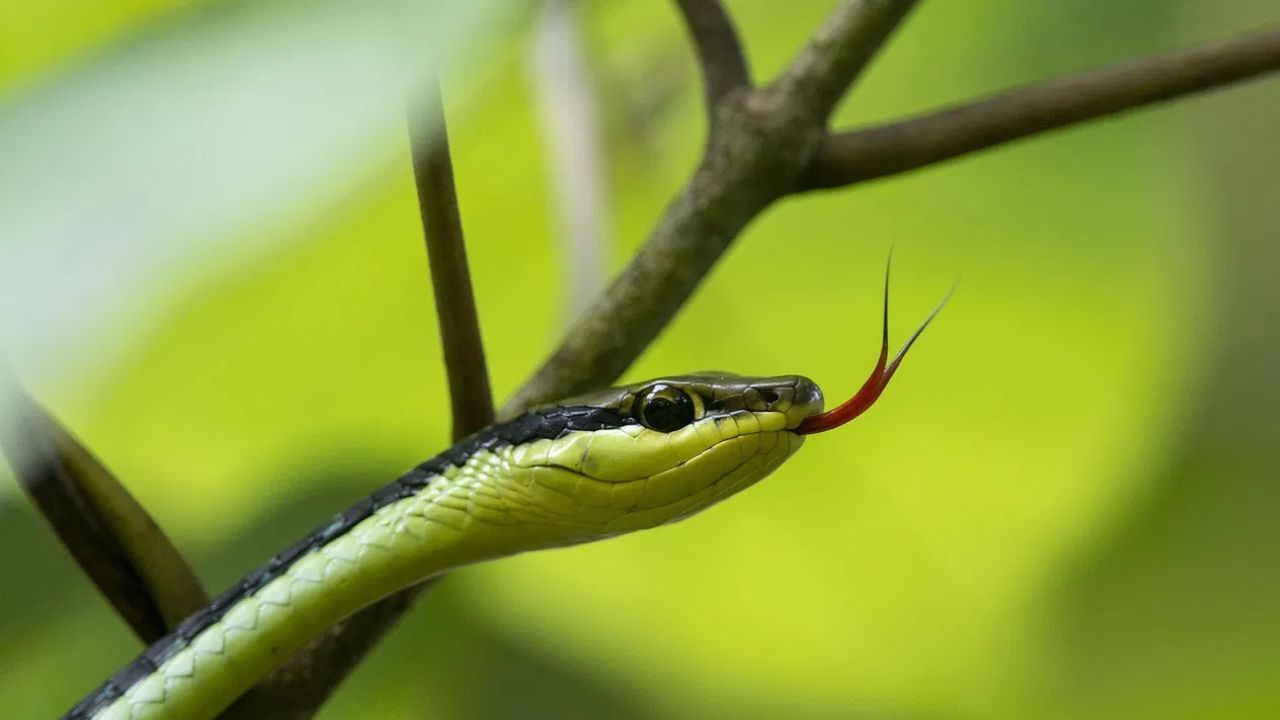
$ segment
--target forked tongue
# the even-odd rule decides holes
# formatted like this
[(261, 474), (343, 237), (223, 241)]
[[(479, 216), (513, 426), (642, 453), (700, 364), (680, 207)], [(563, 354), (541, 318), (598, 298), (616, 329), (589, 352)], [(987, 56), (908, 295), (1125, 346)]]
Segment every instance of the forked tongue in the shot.
[(877, 362), (869, 377), (852, 397), (832, 410), (806, 418), (792, 431), (798, 434), (811, 434), (823, 432), (842, 426), (865, 412), (876, 402), (899, 367), (906, 354), (925, 329), (946, 304), (956, 289), (954, 285), (911, 336), (892, 360), (888, 361), (888, 316), (890, 259), (886, 266), (884, 290), (882, 326), (882, 342)]

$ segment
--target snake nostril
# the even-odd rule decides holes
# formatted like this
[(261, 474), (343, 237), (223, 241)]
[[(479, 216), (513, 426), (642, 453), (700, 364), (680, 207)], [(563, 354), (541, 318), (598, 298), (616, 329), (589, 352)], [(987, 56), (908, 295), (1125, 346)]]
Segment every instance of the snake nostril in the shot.
[(760, 398), (766, 405), (771, 406), (778, 402), (780, 398), (780, 394), (776, 390), (769, 388), (765, 388), (758, 391)]

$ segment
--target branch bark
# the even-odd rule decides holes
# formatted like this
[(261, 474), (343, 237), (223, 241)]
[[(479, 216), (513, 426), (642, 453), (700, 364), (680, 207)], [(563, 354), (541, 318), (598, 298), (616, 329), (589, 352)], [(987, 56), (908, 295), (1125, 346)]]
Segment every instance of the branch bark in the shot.
[(697, 55), (703, 80), (707, 112), (711, 126), (716, 127), (715, 111), (726, 96), (733, 92), (750, 86), (750, 71), (738, 35), (731, 18), (719, 0), (676, 0)]
[(1040, 83), (910, 119), (833, 135), (826, 140), (805, 180), (806, 189), (838, 187), (908, 171), (1048, 131), (1280, 71), (1280, 27), (1266, 31)]
[(920, 0), (853, 0), (841, 3), (775, 83), (777, 91), (786, 96), (797, 112), (802, 112), (809, 121), (824, 123), (842, 98), (855, 83), (895, 29), (900, 25)]
[(106, 467), (12, 379), (0, 371), (0, 393), (11, 405), (12, 413), (0, 437), (0, 447), (23, 488), (80, 567), (145, 645), (160, 638), (187, 616), (208, 602), (208, 596), (188, 563), (139, 502), (115, 478)]
[[(494, 422), (494, 409), (465, 248), (440, 87), (434, 83), (418, 105), (412, 105), (409, 114), (410, 146), (451, 398), (454, 441), (459, 440)], [(222, 715), (223, 720), (304, 720), (313, 716), (354, 668), (427, 589), (440, 580), (434, 578), (381, 599), (316, 637)]]

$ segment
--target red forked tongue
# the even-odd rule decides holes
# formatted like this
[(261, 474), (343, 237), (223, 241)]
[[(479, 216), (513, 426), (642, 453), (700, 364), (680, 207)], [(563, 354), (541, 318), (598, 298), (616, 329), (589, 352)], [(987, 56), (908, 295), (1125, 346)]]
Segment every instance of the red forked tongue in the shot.
[(828, 431), (843, 425), (860, 415), (872, 406), (880, 396), (900, 365), (907, 352), (929, 324), (943, 308), (955, 290), (953, 286), (890, 362), (888, 359), (888, 312), (890, 259), (886, 266), (883, 307), (882, 332), (882, 342), (878, 359), (874, 369), (859, 390), (848, 400), (830, 411), (805, 418), (793, 431), (798, 434), (810, 434)]

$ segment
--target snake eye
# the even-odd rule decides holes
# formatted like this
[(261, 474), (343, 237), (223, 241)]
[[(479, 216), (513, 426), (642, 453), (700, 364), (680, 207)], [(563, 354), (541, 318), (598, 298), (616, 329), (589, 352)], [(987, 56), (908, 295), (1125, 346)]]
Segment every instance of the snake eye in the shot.
[(638, 415), (640, 422), (650, 429), (665, 433), (673, 432), (691, 423), (694, 419), (695, 410), (693, 402), (687, 393), (670, 385), (658, 384), (644, 391), (640, 398)]

